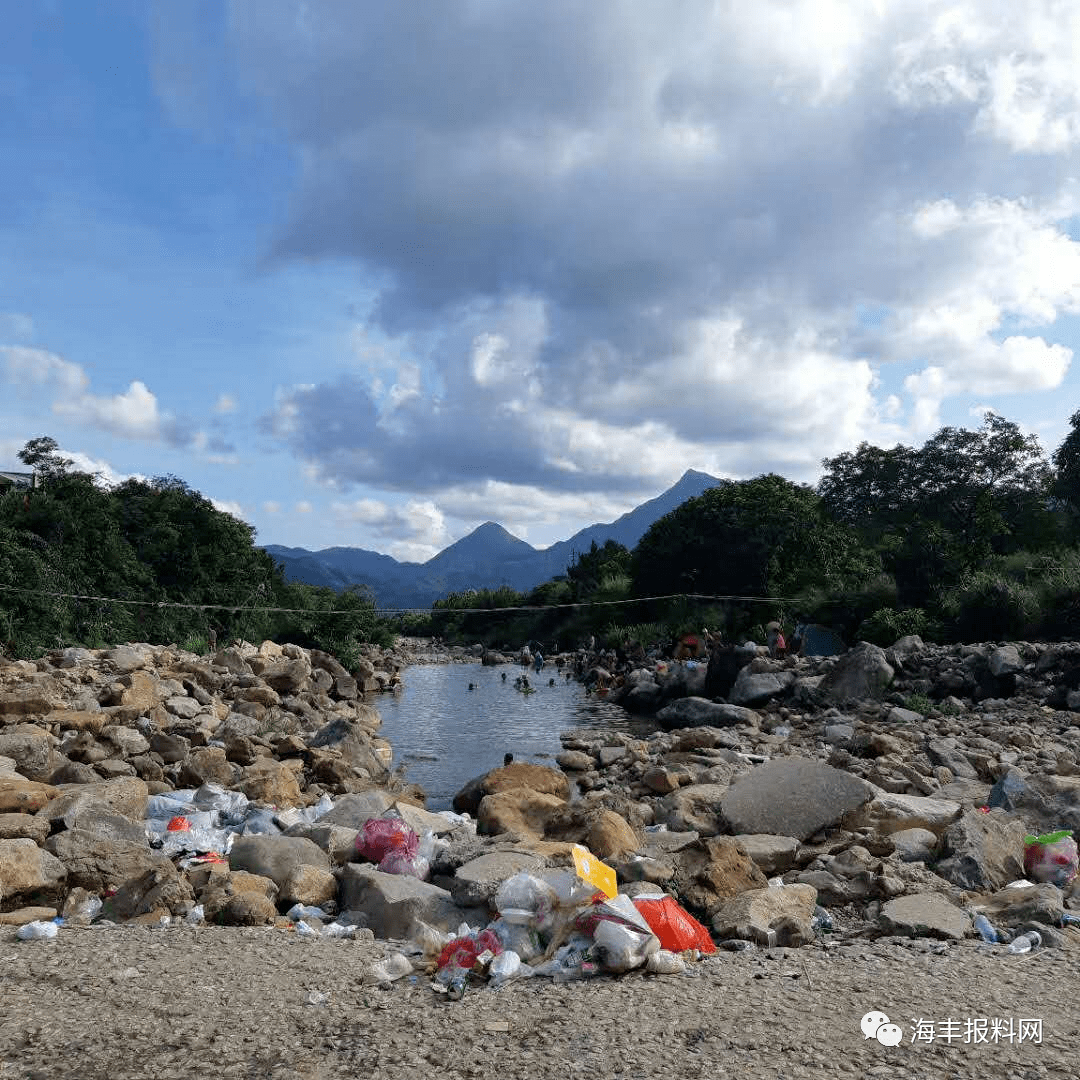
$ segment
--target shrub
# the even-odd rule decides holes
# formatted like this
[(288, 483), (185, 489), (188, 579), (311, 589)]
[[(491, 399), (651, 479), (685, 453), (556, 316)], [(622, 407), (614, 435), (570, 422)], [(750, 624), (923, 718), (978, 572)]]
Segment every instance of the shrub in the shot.
[(942, 610), (958, 639), (969, 641), (1001, 640), (1025, 637), (1039, 615), (1039, 597), (1037, 588), (1015, 581), (995, 571), (980, 571), (966, 576), (942, 598)]
[(937, 627), (926, 611), (920, 608), (897, 609), (890, 607), (880, 607), (859, 625), (855, 636), (860, 640), (864, 640), (883, 647), (892, 646), (899, 638), (909, 635), (918, 635), (924, 638), (934, 638)]

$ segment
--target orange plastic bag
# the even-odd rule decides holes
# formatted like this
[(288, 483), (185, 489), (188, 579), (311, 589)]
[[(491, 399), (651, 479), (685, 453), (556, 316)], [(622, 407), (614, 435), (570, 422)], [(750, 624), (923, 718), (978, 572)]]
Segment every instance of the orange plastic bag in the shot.
[(705, 954), (715, 953), (716, 948), (706, 928), (681, 907), (673, 897), (666, 895), (634, 897), (633, 902), (664, 949), (678, 953), (688, 949), (696, 949)]
[(168, 832), (191, 831), (191, 825), (188, 819), (183, 816), (175, 816), (168, 822), (167, 829)]

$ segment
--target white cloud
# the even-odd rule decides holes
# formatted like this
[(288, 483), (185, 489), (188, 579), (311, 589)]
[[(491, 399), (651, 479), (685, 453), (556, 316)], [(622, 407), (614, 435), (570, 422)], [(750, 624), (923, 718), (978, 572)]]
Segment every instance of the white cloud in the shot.
[(241, 521), (246, 521), (246, 512), (242, 504), (236, 501), (215, 499), (211, 497), (209, 500), (216, 510), (229, 514)]
[(272, 500), (267, 500), (262, 503), (262, 510), (269, 514), (277, 514), (281, 509), (281, 505), (279, 502)]
[(303, 514), (309, 514), (313, 512), (313, 506), (308, 500), (301, 500), (296, 503), (294, 509), (296, 513)]
[(11, 312), (0, 312), (0, 337), (9, 336), (21, 341), (31, 340), (34, 334), (34, 321), (32, 317), (23, 313)]
[(237, 408), (237, 403), (234, 397), (226, 393), (221, 393), (213, 407), (213, 411), (218, 414), (226, 414), (234, 412)]

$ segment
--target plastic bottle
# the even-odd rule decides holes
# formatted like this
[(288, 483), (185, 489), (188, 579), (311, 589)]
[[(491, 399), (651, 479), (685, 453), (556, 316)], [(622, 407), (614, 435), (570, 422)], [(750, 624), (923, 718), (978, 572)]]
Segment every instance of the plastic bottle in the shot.
[(36, 920), (19, 927), (16, 933), (16, 938), (21, 941), (34, 940), (47, 940), (56, 938), (58, 933), (58, 926), (54, 921)]
[(1042, 944), (1042, 939), (1040, 934), (1034, 930), (1015, 937), (1008, 947), (1009, 952), (1015, 954), (1023, 954), (1028, 953)]
[(974, 918), (974, 928), (979, 934), (983, 941), (990, 943), (997, 943), (1001, 940), (998, 932), (984, 914), (977, 914)]
[(1061, 924), (1063, 927), (1072, 926), (1080, 926), (1080, 916), (1078, 916), (1069, 912), (1063, 912), (1061, 919)]
[(833, 931), (835, 927), (834, 921), (828, 911), (820, 906), (816, 906), (814, 912), (811, 922), (812, 929), (818, 933), (825, 933)]

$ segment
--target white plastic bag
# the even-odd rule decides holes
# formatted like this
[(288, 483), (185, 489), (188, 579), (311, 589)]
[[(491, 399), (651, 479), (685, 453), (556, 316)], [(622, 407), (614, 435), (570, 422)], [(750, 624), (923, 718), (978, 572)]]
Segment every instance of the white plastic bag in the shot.
[(539, 930), (545, 930), (551, 926), (559, 900), (556, 891), (551, 885), (537, 877), (526, 873), (518, 873), (505, 880), (496, 893), (494, 900), (495, 907), (504, 922), (534, 927)]
[(651, 932), (646, 934), (632, 926), (611, 920), (602, 920), (596, 926), (593, 937), (594, 943), (593, 953), (605, 971), (620, 974), (641, 966), (645, 963), (651, 953), (659, 951), (659, 943)]
[(55, 939), (58, 934), (58, 925), (52, 921), (35, 920), (19, 927), (16, 933), (16, 938), (21, 941)]
[(508, 982), (521, 978), (533, 977), (534, 973), (533, 969), (523, 962), (521, 957), (514, 950), (506, 950), (492, 960), (489, 968), (490, 984), (496, 990)]
[(294, 922), (311, 919), (325, 920), (328, 914), (320, 907), (312, 905), (303, 905), (298, 903), (293, 905), (287, 912), (287, 917)]
[(649, 956), (645, 966), (647, 971), (654, 974), (679, 974), (685, 972), (687, 966), (682, 956), (668, 950), (660, 949)]
[(373, 965), (369, 970), (370, 981), (377, 983), (393, 982), (413, 972), (413, 965), (408, 957), (401, 953), (397, 953)]

